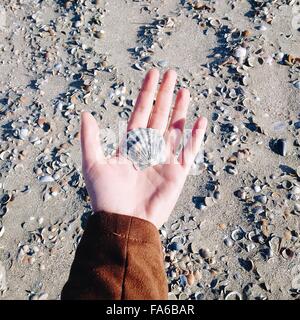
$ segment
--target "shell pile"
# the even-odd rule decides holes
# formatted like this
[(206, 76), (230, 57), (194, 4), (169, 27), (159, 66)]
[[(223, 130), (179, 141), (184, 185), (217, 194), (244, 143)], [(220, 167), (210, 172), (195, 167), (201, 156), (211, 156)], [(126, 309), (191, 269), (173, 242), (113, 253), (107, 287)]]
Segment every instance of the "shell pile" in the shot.
[(122, 154), (130, 160), (132, 161), (136, 168), (142, 170), (148, 167), (153, 166), (164, 163), (166, 159), (166, 147), (165, 142), (163, 137), (158, 130), (151, 128), (138, 128), (128, 132), (122, 144), (121, 149)]

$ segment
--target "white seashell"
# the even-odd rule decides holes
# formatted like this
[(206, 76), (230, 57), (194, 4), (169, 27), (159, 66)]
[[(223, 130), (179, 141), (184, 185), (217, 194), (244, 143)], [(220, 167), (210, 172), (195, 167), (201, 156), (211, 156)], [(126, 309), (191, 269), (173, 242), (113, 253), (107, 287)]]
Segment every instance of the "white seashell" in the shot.
[(241, 240), (245, 235), (245, 233), (240, 226), (239, 228), (238, 228), (233, 231), (232, 230), (231, 236), (232, 240), (237, 241)]
[(22, 140), (27, 140), (29, 135), (29, 130), (26, 128), (22, 128), (21, 130), (20, 128), (19, 134), (19, 138)]
[(298, 274), (292, 281), (292, 288), (298, 290), (300, 290), (300, 274)]
[(0, 239), (2, 237), (5, 231), (5, 228), (1, 220), (0, 221)]
[(299, 214), (300, 212), (300, 203), (295, 203), (294, 205), (294, 209), (295, 213)]
[(164, 139), (160, 134), (158, 130), (150, 128), (139, 128), (128, 132), (126, 138), (123, 142), (120, 149), (122, 154), (126, 157), (133, 162), (133, 163), (137, 168), (142, 170), (148, 167), (163, 163), (166, 161), (166, 147)]
[(233, 291), (229, 293), (228, 293), (225, 298), (225, 300), (242, 300), (242, 296), (239, 292)]
[(177, 299), (176, 295), (172, 292), (169, 292), (168, 295), (168, 300), (177, 300)]
[(0, 293), (3, 293), (7, 291), (6, 272), (6, 271), (4, 266), (0, 260)]
[(300, 187), (296, 186), (294, 186), (291, 191), (292, 194), (300, 194)]
[(39, 181), (42, 183), (46, 183), (53, 182), (55, 181), (53, 177), (48, 175), (47, 176), (43, 176), (39, 178)]
[(267, 29), (268, 28), (264, 25), (260, 25), (260, 27), (259, 25), (257, 29), (260, 31), (266, 31)]
[(234, 52), (234, 55), (237, 59), (238, 57), (239, 63), (243, 63), (247, 55), (247, 49), (243, 47), (239, 46)]
[(210, 207), (214, 205), (215, 203), (214, 198), (212, 197), (205, 197), (204, 202), (207, 207)]

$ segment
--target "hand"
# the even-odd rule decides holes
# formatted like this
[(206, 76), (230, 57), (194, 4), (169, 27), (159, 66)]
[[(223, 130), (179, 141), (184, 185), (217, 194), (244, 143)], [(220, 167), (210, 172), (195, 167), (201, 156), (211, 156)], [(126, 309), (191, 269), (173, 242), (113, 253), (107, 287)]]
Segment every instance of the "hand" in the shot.
[(175, 71), (170, 70), (165, 73), (157, 95), (155, 105), (153, 106), (156, 90), (159, 80), (159, 73), (157, 69), (151, 69), (145, 78), (134, 109), (128, 124), (128, 130), (145, 127), (159, 129), (165, 136), (168, 151), (166, 163), (147, 168), (143, 170), (136, 170), (131, 161), (125, 158), (118, 153), (109, 159), (105, 159), (100, 145), (99, 128), (95, 119), (90, 113), (82, 112), (81, 125), (81, 141), (83, 168), (83, 172), (88, 192), (90, 196), (92, 207), (95, 212), (103, 211), (133, 216), (150, 221), (159, 228), (167, 220), (175, 205), (195, 157), (199, 150), (207, 125), (207, 120), (201, 117), (195, 122), (191, 136), (177, 159), (174, 152), (178, 143), (178, 133), (182, 136), (190, 97), (189, 90), (181, 89), (177, 95), (175, 104), (169, 122), (169, 117), (177, 75)]

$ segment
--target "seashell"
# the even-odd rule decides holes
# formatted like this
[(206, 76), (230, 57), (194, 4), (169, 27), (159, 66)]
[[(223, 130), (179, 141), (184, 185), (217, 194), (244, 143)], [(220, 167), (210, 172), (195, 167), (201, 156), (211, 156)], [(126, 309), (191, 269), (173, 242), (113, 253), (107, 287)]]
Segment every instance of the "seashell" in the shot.
[(287, 155), (288, 147), (288, 141), (285, 139), (279, 139), (271, 141), (271, 147), (272, 151), (282, 156), (286, 156)]
[(300, 89), (300, 81), (298, 80), (299, 81), (295, 81), (293, 84), (295, 88)]
[(241, 46), (240, 46), (236, 48), (234, 52), (234, 57), (238, 58), (239, 63), (243, 63), (247, 55), (247, 49)]
[(195, 277), (193, 273), (189, 273), (186, 277), (187, 277), (187, 281), (190, 286), (192, 286), (195, 282)]
[(244, 259), (240, 258), (239, 260), (240, 264), (245, 270), (249, 272), (252, 271), (253, 271), (253, 270), (255, 266), (254, 267), (254, 262), (250, 259)]
[(8, 209), (8, 207), (6, 206), (1, 206), (0, 209), (0, 217), (3, 217), (6, 213), (7, 215)]
[(176, 230), (180, 229), (181, 225), (181, 223), (180, 222), (176, 222), (172, 224), (170, 228), (172, 231), (176, 231)]
[(224, 239), (224, 244), (228, 247), (232, 247), (234, 244), (233, 240), (231, 238), (227, 237)]
[(168, 246), (168, 249), (174, 251), (179, 251), (181, 248), (182, 247), (180, 243), (175, 242), (171, 242)]
[(299, 274), (295, 276), (292, 281), (292, 288), (298, 290), (300, 290), (300, 274)]
[(200, 270), (196, 270), (194, 273), (195, 281), (197, 282), (201, 280), (202, 278), (202, 272), (201, 274)]
[(200, 256), (204, 259), (206, 259), (210, 257), (211, 255), (209, 250), (204, 248), (201, 248), (199, 251)]
[(225, 300), (242, 300), (242, 296), (239, 292), (233, 291), (229, 293), (228, 293), (225, 298)]
[(39, 179), (40, 182), (43, 183), (48, 183), (53, 182), (55, 181), (53, 177), (48, 175), (46, 176), (41, 176)]
[(27, 140), (29, 135), (29, 130), (26, 128), (22, 128), (21, 130), (20, 128), (18, 135), (19, 133), (19, 138), (22, 140)]
[(5, 231), (5, 228), (1, 220), (0, 221), (0, 239), (2, 237)]
[(188, 300), (189, 296), (187, 293), (183, 292), (181, 294), (180, 292), (179, 299), (180, 300)]
[(253, 57), (249, 57), (247, 60), (247, 65), (250, 67), (254, 67), (255, 65), (255, 58)]
[(281, 182), (281, 186), (285, 189), (287, 190), (291, 190), (293, 188), (293, 184), (292, 182), (288, 180), (285, 180)]
[(298, 168), (297, 166), (296, 172), (298, 177), (300, 178), (300, 165)]
[(6, 205), (12, 198), (12, 196), (8, 194), (4, 194), (1, 198), (0, 204), (1, 203), (2, 205)]
[(245, 200), (247, 196), (247, 195), (246, 191), (242, 190), (237, 190), (236, 195), (237, 197), (243, 200)]
[(292, 249), (286, 248), (282, 250), (281, 255), (284, 257), (282, 258), (288, 259), (292, 259), (294, 256), (294, 251), (290, 250)]
[(283, 59), (285, 55), (283, 52), (278, 52), (277, 54), (276, 52), (276, 57), (279, 62), (281, 62)]
[(247, 244), (246, 247), (246, 251), (249, 252), (250, 252), (256, 247), (254, 243), (249, 243), (251, 244)]
[(291, 189), (291, 193), (295, 195), (298, 194), (300, 194), (300, 187), (299, 186), (295, 186)]
[(158, 130), (150, 128), (139, 128), (128, 132), (126, 138), (123, 142), (121, 146), (121, 150), (122, 154), (132, 161), (136, 168), (142, 170), (148, 167), (163, 163), (166, 161), (166, 147), (164, 139), (160, 134)]
[(300, 203), (295, 203), (294, 206), (294, 211), (297, 215), (298, 214), (300, 213)]
[(232, 240), (237, 241), (241, 240), (245, 235), (245, 232), (241, 229), (243, 228), (238, 227), (240, 228), (238, 228), (233, 231), (232, 230), (231, 236)]
[(225, 168), (228, 173), (232, 175), (237, 175), (238, 173), (237, 167), (236, 169), (235, 167), (231, 165), (227, 165)]
[(201, 292), (196, 292), (195, 295), (195, 300), (203, 300), (204, 298), (204, 294)]
[(168, 66), (168, 61), (165, 60), (161, 60), (157, 62), (157, 65), (162, 68), (167, 68)]
[(259, 185), (255, 185), (254, 187), (254, 191), (257, 193), (261, 191), (261, 187)]
[(248, 139), (248, 137), (244, 135), (240, 136), (240, 141), (243, 143), (247, 143)]
[(169, 292), (168, 295), (168, 300), (178, 300), (176, 296), (173, 292)]
[(268, 28), (264, 25), (259, 25), (257, 28), (257, 30), (262, 31), (266, 31), (267, 29)]
[(267, 196), (265, 195), (258, 195), (256, 198), (257, 201), (263, 204), (266, 204), (267, 202)]
[(47, 300), (48, 298), (48, 294), (46, 293), (41, 293), (40, 295), (39, 293), (38, 300)]
[(199, 251), (199, 247), (197, 243), (198, 242), (192, 242), (190, 245), (190, 251), (193, 253), (198, 253)]
[(179, 282), (182, 287), (185, 287), (187, 284), (187, 279), (185, 275), (183, 274), (182, 273), (179, 277)]
[(252, 230), (253, 231), (248, 232), (246, 236), (248, 240), (249, 239), (250, 241), (254, 241), (255, 235), (256, 237), (256, 232)]
[(134, 66), (134, 68), (140, 71), (145, 71), (145, 70), (139, 63), (135, 63)]
[(171, 284), (171, 291), (176, 295), (181, 294), (179, 293), (183, 290), (182, 289), (180, 285), (176, 283), (177, 284)]
[(5, 293), (7, 290), (6, 273), (5, 267), (4, 266), (0, 260), (0, 293)]
[(214, 198), (212, 197), (205, 197), (204, 202), (207, 207), (210, 207), (214, 205), (215, 203)]

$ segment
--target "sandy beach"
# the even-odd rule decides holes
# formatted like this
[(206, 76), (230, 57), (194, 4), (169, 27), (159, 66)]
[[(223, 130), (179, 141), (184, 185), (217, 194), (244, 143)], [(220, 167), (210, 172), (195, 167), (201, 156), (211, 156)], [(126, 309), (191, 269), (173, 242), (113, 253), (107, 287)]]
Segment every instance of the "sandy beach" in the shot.
[(292, 0), (204, 0), (200, 1), (184, 0), (1, 0), (0, 8), (0, 299), (42, 300), (59, 299), (88, 218), (92, 213), (82, 174), (79, 133), (80, 114), (83, 109), (93, 113), (102, 129), (101, 138), (107, 157), (118, 147), (112, 135), (131, 114), (143, 78), (149, 69), (155, 67), (162, 71), (172, 68), (178, 72), (177, 90), (181, 87), (189, 88), (192, 97), (187, 120), (188, 129), (200, 114), (206, 116), (209, 122), (201, 154), (195, 162), (176, 207), (169, 220), (160, 230), (169, 285), (169, 298), (183, 300), (300, 299), (300, 3)]

